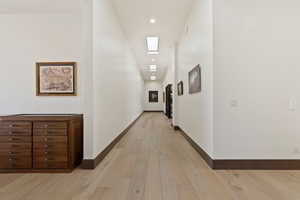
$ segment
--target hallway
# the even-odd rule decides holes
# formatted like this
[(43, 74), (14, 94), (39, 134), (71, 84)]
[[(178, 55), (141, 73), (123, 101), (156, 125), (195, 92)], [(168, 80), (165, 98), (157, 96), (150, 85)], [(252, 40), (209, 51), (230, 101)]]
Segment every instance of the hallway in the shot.
[(144, 113), (136, 123), (95, 170), (86, 170), (78, 169), (70, 174), (0, 174), (0, 200), (67, 200), (71, 199), (78, 200), (181, 200), (225, 200), (229, 199), (242, 200), (252, 199), (269, 200), (300, 200), (300, 173), (296, 171), (212, 171), (179, 132), (172, 129), (166, 117), (160, 113)]

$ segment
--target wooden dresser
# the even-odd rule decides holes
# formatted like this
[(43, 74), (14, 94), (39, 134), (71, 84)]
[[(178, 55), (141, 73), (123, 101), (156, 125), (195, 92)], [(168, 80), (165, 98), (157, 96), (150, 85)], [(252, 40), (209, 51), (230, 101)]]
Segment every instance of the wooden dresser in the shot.
[(70, 172), (82, 162), (83, 156), (83, 115), (71, 114), (73, 115), (13, 115), (0, 117), (0, 172)]

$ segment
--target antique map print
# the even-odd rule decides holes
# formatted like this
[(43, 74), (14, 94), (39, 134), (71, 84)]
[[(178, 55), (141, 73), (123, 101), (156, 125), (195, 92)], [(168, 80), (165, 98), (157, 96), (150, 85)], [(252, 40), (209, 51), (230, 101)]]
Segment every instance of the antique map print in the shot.
[(69, 66), (67, 65), (63, 66), (40, 66), (40, 93), (73, 93), (74, 91), (74, 69), (72, 65)]

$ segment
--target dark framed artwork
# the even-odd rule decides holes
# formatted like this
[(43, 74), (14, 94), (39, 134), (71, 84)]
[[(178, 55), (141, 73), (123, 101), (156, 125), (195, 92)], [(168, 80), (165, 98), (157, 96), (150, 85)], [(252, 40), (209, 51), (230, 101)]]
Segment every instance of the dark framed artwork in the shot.
[(183, 81), (180, 81), (177, 85), (177, 90), (178, 96), (182, 96), (184, 93)]
[(198, 65), (192, 69), (189, 73), (189, 93), (192, 94), (196, 93), (201, 92), (202, 87), (201, 82), (201, 69), (200, 65)]
[(149, 102), (152, 103), (158, 103), (158, 91), (149, 91)]
[(77, 76), (76, 67), (76, 62), (40, 62), (36, 64), (36, 95), (39, 96), (76, 96), (76, 74)]

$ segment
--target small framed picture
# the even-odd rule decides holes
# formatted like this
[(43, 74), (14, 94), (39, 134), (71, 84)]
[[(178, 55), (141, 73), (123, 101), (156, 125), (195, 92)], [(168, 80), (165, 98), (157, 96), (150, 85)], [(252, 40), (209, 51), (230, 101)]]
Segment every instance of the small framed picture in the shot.
[(40, 62), (36, 64), (36, 95), (39, 96), (76, 96), (76, 62)]
[(178, 96), (182, 96), (184, 93), (183, 81), (180, 81), (177, 85), (177, 90)]
[(198, 65), (192, 69), (189, 73), (189, 92), (190, 94), (197, 93), (201, 92), (202, 87), (201, 82), (201, 69), (200, 65)]
[(158, 103), (158, 91), (149, 91), (149, 103)]

